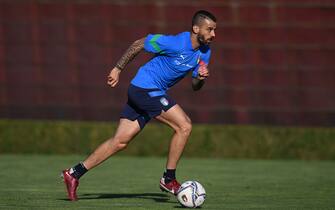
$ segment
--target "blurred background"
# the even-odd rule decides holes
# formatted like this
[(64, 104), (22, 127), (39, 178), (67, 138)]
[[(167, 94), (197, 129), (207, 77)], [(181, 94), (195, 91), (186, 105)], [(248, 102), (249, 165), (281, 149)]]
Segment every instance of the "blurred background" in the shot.
[[(2, 123), (2, 132), (9, 136), (23, 126), (6, 126), (15, 119), (90, 121), (117, 121), (121, 110), (126, 101), (126, 92), (129, 82), (139, 67), (151, 57), (143, 52), (122, 73), (119, 87), (112, 89), (106, 85), (106, 77), (122, 54), (132, 42), (151, 33), (175, 34), (190, 29), (192, 16), (198, 9), (205, 9), (217, 16), (216, 40), (212, 44), (212, 55), (209, 67), (212, 74), (201, 92), (192, 92), (190, 78), (185, 79), (169, 92), (190, 116), (195, 124), (214, 124), (218, 130), (227, 125), (309, 127), (303, 132), (310, 132), (311, 127), (325, 127), (326, 137), (303, 133), (300, 140), (315, 137), (314, 140), (326, 139), (329, 143), (326, 147), (332, 149), (330, 157), (334, 158), (334, 132), (332, 128), (335, 124), (335, 0), (221, 0), (187, 0), (183, 1), (177, 0), (81, 0), (63, 1), (41, 0), (37, 1), (21, 0), (11, 1), (1, 0), (0, 5), (0, 118), (5, 119)], [(245, 137), (238, 138), (246, 141), (250, 136), (248, 132), (239, 130), (229, 136), (232, 142), (240, 133), (245, 133)], [(288, 140), (287, 130), (281, 132), (283, 136), (277, 141)], [(2, 145), (8, 145), (10, 141), (2, 134)], [(31, 126), (26, 132), (31, 132), (36, 126)], [(217, 138), (209, 134), (205, 139)], [(272, 137), (280, 136), (276, 130)], [(260, 134), (261, 138), (267, 138), (265, 134)]]

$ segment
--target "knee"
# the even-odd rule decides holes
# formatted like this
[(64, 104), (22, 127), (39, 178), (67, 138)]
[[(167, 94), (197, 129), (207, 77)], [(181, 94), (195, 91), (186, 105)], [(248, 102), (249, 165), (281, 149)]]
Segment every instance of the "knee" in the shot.
[(122, 150), (127, 149), (125, 148), (129, 145), (126, 143), (119, 142), (117, 147), (119, 151)]
[(117, 151), (124, 150), (128, 145), (128, 143), (127, 142), (122, 140), (121, 138), (115, 137), (110, 141), (110, 143), (113, 149)]
[(191, 134), (192, 128), (192, 124), (190, 120), (187, 120), (184, 122), (180, 125), (179, 125), (177, 130), (176, 131), (176, 132), (182, 134), (180, 135), (187, 136), (187, 137)]

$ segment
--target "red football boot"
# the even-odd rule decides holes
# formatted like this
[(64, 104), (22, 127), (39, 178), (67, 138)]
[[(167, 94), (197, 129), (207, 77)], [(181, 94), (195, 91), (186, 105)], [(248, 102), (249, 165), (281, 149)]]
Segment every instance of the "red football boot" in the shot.
[(163, 191), (171, 193), (175, 195), (176, 195), (181, 185), (180, 184), (180, 183), (175, 179), (170, 182), (166, 184), (165, 183), (165, 179), (163, 176), (160, 181), (160, 189)]
[(70, 175), (70, 169), (65, 169), (67, 170), (62, 171), (62, 175), (64, 182), (66, 186), (67, 191), (69, 200), (72, 201), (76, 201), (78, 199), (77, 196), (76, 191), (79, 184), (79, 181), (77, 179)]

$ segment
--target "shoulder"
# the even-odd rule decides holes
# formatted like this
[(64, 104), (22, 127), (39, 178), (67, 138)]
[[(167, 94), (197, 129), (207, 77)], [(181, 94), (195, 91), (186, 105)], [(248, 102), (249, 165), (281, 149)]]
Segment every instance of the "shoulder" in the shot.
[(165, 53), (179, 53), (189, 48), (190, 36), (190, 32), (184, 32), (177, 34), (173, 35), (165, 34), (148, 34), (145, 40), (145, 48), (152, 49), (153, 52), (161, 52), (161, 51)]
[(151, 40), (156, 40), (161, 41), (170, 42), (172, 43), (178, 41), (176, 42), (183, 41), (185, 38), (185, 32), (177, 34), (148, 34), (146, 38), (146, 39)]
[(173, 35), (168, 35), (170, 39), (171, 48), (173, 48), (175, 52), (179, 52), (183, 51), (188, 48), (188, 42), (190, 38), (189, 32), (181, 32), (181, 33)]

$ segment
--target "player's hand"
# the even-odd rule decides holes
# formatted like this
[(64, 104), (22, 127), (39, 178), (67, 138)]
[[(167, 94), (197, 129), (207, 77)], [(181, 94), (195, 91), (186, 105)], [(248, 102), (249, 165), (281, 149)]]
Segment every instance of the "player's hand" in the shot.
[(119, 68), (115, 67), (111, 70), (111, 71), (108, 76), (108, 79), (107, 84), (111, 86), (111, 87), (115, 87), (118, 83), (119, 79), (119, 74), (120, 76), (121, 70)]
[(199, 80), (203, 80), (207, 78), (209, 75), (209, 71), (207, 67), (207, 65), (203, 64), (201, 64), (198, 70), (198, 78)]

